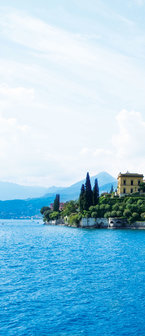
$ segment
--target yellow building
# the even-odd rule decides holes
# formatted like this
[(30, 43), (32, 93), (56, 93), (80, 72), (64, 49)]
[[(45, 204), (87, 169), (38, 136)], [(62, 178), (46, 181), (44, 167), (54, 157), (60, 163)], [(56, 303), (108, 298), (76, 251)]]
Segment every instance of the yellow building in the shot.
[(127, 194), (131, 194), (139, 191), (139, 187), (141, 182), (143, 182), (143, 174), (131, 173), (128, 172), (124, 174), (120, 173), (118, 176), (118, 185), (117, 192), (119, 196), (121, 196)]

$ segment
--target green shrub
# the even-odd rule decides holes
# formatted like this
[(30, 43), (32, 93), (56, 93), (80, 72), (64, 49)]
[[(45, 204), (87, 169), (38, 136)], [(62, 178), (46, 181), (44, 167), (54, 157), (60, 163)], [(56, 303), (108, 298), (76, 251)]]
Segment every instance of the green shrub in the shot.
[(117, 217), (122, 217), (122, 212), (121, 211), (117, 211), (116, 213)]
[(96, 211), (96, 206), (91, 206), (90, 205), (89, 210), (92, 214), (93, 211)]
[(64, 206), (64, 208), (62, 212), (62, 215), (65, 216), (69, 216), (73, 213), (76, 213), (78, 210), (78, 202), (74, 201), (68, 201), (70, 202), (66, 202)]
[(139, 206), (135, 203), (133, 204), (128, 204), (126, 205), (126, 209), (130, 210), (132, 213), (135, 212), (139, 212)]
[(107, 204), (105, 206), (105, 210), (108, 211), (110, 211), (111, 207), (111, 205)]
[(130, 197), (128, 198), (127, 199), (126, 204), (132, 204), (134, 201), (135, 200), (131, 197)]
[(133, 212), (132, 215), (132, 217), (134, 220), (135, 221), (139, 219), (139, 214), (135, 212)]
[(145, 212), (143, 213), (141, 213), (141, 219), (144, 220), (145, 220)]
[(129, 209), (125, 209), (123, 213), (123, 216), (128, 218), (131, 217), (131, 211)]
[(69, 224), (76, 224), (74, 225), (78, 226), (82, 217), (81, 214), (72, 214), (71, 216), (70, 214), (69, 220)]
[(106, 205), (105, 204), (101, 204), (99, 207), (100, 210), (105, 210)]
[(139, 206), (142, 206), (144, 202), (143, 200), (139, 199), (137, 202), (138, 207)]
[(49, 211), (50, 211), (50, 208), (46, 206), (45, 206), (41, 208), (40, 212), (43, 216), (44, 212)]
[(98, 217), (98, 213), (96, 212), (92, 212), (91, 215), (92, 218), (97, 218)]
[(89, 212), (85, 210), (84, 210), (82, 215), (84, 218), (88, 218), (92, 215), (89, 214), (91, 213)]
[(104, 214), (104, 218), (108, 218), (111, 217), (111, 212), (107, 211), (109, 212), (107, 212)]
[(139, 214), (135, 212), (133, 213), (132, 214), (128, 219), (129, 224), (130, 223), (134, 223), (135, 221), (139, 219)]
[(111, 217), (117, 217), (117, 212), (113, 210), (112, 212), (111, 210), (111, 215), (110, 213)]
[(141, 213), (145, 212), (145, 204), (143, 203), (140, 207), (140, 209)]
[(55, 211), (51, 213), (50, 214), (49, 216), (50, 220), (56, 220), (60, 217), (60, 213), (56, 211)]
[(119, 210), (119, 204), (115, 203), (112, 207), (112, 210), (117, 211)]
[(44, 219), (43, 217), (44, 222), (48, 222), (50, 220), (50, 216), (51, 212), (52, 211), (48, 210), (43, 213), (44, 217)]

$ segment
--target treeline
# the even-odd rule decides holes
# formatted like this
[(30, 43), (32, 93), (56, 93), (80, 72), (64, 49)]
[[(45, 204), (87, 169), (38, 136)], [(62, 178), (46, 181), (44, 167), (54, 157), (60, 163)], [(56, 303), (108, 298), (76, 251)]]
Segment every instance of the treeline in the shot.
[(46, 222), (46, 221), (58, 219), (60, 216), (61, 211), (60, 210), (60, 195), (58, 194), (56, 194), (56, 196), (54, 200), (53, 207), (53, 209), (49, 208), (51, 207), (46, 206), (42, 207), (40, 211), (43, 216), (44, 221)]
[(98, 181), (96, 178), (94, 185), (93, 190), (92, 190), (89, 173), (87, 173), (86, 178), (85, 184), (82, 184), (81, 190), (79, 198), (79, 207), (81, 212), (85, 210), (88, 211), (88, 209), (91, 207), (89, 206), (94, 206), (98, 204), (99, 200), (99, 190)]
[[(122, 197), (117, 196), (113, 191), (113, 187), (111, 188), (110, 193), (99, 196), (99, 188), (97, 178), (92, 189), (89, 173), (87, 173), (85, 183), (81, 187), (79, 199), (75, 201), (70, 201), (65, 203), (62, 210), (60, 207), (60, 197), (57, 193), (53, 206), (53, 210), (48, 207), (43, 207), (41, 210), (45, 222), (47, 221), (61, 218), (64, 219), (71, 224), (76, 224), (76, 226), (79, 226), (80, 221), (83, 217), (88, 218), (90, 217), (95, 218), (105, 218), (114, 217), (119, 218), (126, 219), (128, 223), (132, 223), (136, 221), (145, 221), (145, 193), (138, 194), (126, 195)], [(143, 183), (140, 188), (140, 190), (145, 192), (145, 183)]]

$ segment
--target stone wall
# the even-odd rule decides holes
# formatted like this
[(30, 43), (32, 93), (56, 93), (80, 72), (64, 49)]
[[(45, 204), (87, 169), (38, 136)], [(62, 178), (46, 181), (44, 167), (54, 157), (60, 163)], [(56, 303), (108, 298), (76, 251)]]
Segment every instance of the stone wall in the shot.
[(138, 229), (145, 229), (145, 222), (137, 222), (133, 223), (130, 227), (127, 228)]
[(52, 225), (64, 225), (65, 223), (63, 219), (58, 219), (56, 220), (50, 220), (49, 222), (45, 222), (45, 224)]
[[(82, 219), (80, 222), (79, 227), (84, 228), (96, 228), (112, 229), (145, 229), (145, 222), (136, 222), (132, 224), (129, 225), (126, 220), (122, 220), (122, 218), (108, 218), (110, 219), (104, 218), (82, 218)], [(44, 223), (46, 224), (51, 225), (68, 225), (67, 221), (62, 219), (57, 219), (59, 220), (52, 220), (48, 222)], [(69, 226), (71, 226), (70, 224)]]
[(80, 222), (80, 227), (85, 228), (108, 228), (108, 219), (104, 218), (96, 218), (98, 219), (92, 218), (82, 218), (82, 220)]
[(120, 228), (122, 228), (127, 226), (127, 221), (125, 219), (119, 218), (115, 217), (117, 218), (113, 217), (115, 218), (109, 218), (108, 228), (117, 228), (115, 229)]

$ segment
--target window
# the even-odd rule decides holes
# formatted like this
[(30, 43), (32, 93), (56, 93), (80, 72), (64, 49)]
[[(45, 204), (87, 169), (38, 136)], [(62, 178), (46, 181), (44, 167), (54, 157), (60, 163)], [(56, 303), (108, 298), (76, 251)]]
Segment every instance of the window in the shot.
[(126, 180), (123, 180), (123, 184), (126, 185)]
[(133, 185), (133, 180), (131, 180), (131, 185)]
[(139, 180), (138, 180), (138, 184), (139, 186), (141, 181)]
[(133, 188), (131, 188), (130, 192), (133, 193)]
[(123, 191), (124, 195), (126, 192), (126, 188), (124, 188)]

